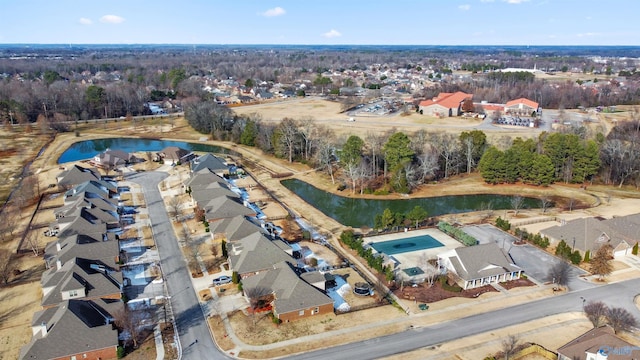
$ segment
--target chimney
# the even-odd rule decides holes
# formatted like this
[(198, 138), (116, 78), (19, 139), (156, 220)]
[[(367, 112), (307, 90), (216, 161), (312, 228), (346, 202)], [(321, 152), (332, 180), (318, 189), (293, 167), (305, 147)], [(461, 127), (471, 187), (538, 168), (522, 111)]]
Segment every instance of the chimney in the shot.
[(56, 260), (56, 270), (60, 270), (62, 266), (62, 264), (61, 260), (57, 259), (59, 260)]
[(41, 325), (41, 329), (42, 337), (46, 337), (48, 330), (47, 331), (47, 326), (46, 322), (42, 322)]
[(59, 252), (61, 251), (61, 246), (59, 241), (57, 242), (56, 243), (56, 251)]

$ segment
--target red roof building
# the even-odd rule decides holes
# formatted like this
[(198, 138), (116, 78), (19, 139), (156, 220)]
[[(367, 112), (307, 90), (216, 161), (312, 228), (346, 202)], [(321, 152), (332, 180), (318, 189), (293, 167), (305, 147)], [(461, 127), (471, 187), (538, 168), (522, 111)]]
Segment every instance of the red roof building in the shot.
[(465, 100), (473, 98), (473, 95), (462, 92), (457, 92), (453, 93), (441, 93), (436, 97), (431, 100), (426, 100), (419, 103), (419, 110), (421, 114), (440, 117), (460, 116), (462, 113), (462, 104)]
[(537, 112), (539, 108), (539, 104), (531, 100), (524, 98), (520, 98), (515, 100), (512, 100), (506, 103), (505, 108), (505, 112), (513, 114), (524, 115), (531, 115), (534, 111)]

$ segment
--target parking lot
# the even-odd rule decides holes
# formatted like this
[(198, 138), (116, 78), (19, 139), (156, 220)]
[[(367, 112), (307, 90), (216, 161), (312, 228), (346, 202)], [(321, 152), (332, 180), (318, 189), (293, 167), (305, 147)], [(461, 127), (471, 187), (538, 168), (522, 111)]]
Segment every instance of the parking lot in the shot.
[(515, 126), (532, 127), (536, 127), (537, 123), (535, 119), (527, 117), (511, 116), (507, 116), (505, 117), (501, 117), (495, 120), (494, 119), (494, 123), (498, 125), (510, 125)]

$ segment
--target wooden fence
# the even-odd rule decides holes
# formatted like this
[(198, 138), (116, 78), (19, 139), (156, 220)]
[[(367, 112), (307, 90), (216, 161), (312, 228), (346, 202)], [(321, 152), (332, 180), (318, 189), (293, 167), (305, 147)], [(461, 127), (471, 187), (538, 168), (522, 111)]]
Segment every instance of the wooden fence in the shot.
[(558, 356), (555, 352), (549, 350), (537, 344), (532, 344), (515, 354), (512, 358), (516, 360), (523, 358), (528, 355), (532, 354), (536, 354), (550, 360), (556, 360)]

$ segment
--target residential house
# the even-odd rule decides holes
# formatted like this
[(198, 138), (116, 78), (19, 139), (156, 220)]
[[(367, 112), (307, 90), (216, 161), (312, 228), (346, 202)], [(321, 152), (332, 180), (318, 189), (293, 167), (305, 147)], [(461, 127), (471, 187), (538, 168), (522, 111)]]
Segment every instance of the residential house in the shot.
[(616, 217), (611, 219), (583, 218), (566, 221), (562, 221), (561, 224), (546, 229), (540, 230), (540, 234), (547, 237), (553, 245), (563, 240), (575, 250), (577, 250), (584, 254), (588, 249), (592, 254), (604, 245), (608, 245), (612, 247), (614, 257), (624, 256), (630, 254), (634, 245), (640, 240), (640, 214), (627, 215), (629, 216)]
[(208, 169), (212, 172), (221, 177), (229, 172), (229, 168), (227, 164), (221, 159), (210, 153), (208, 153), (194, 159), (191, 163), (191, 174), (195, 173), (203, 169)]
[(78, 234), (56, 240), (47, 244), (44, 251), (44, 258), (46, 267), (56, 266), (57, 260), (64, 264), (77, 257), (81, 258), (97, 260), (112, 268), (117, 269), (120, 258), (120, 250), (118, 241), (113, 233), (105, 234), (91, 234), (93, 235)]
[(104, 263), (98, 260), (75, 257), (65, 263), (58, 259), (55, 266), (45, 271), (42, 276), (41, 281), (43, 293), (43, 297), (41, 305), (45, 308), (54, 306), (66, 300), (73, 299), (107, 299), (120, 300), (123, 286), (123, 278), (122, 273), (108, 266)]
[(216, 221), (210, 222), (210, 233), (214, 239), (221, 239), (227, 241), (235, 241), (243, 238), (255, 233), (262, 233), (266, 235), (268, 231), (245, 216), (237, 216), (223, 219)]
[(89, 212), (87, 208), (81, 208), (78, 216), (71, 215), (57, 219), (55, 223), (49, 227), (56, 231), (59, 237), (61, 238), (77, 234), (103, 234), (107, 232), (107, 224), (101, 221)]
[(131, 153), (126, 152), (121, 150), (114, 150), (108, 149), (94, 156), (91, 162), (96, 166), (102, 168), (114, 169), (123, 166), (138, 162), (138, 159)]
[(92, 360), (117, 358), (118, 332), (112, 324), (113, 318), (109, 315), (124, 305), (120, 301), (108, 304), (100, 300), (89, 301), (77, 300), (67, 300), (54, 307), (47, 308), (34, 314), (32, 322), (32, 340), (21, 349), (19, 359), (23, 360), (36, 359), (87, 359)]
[(108, 181), (102, 180), (97, 181), (91, 180), (78, 184), (64, 193), (65, 200), (66, 198), (80, 193), (87, 192), (95, 193), (106, 199), (109, 198), (118, 198), (118, 192), (116, 184)]
[[(96, 232), (100, 232), (104, 227), (105, 231), (116, 232), (120, 231), (122, 227), (120, 220), (120, 216), (116, 210), (108, 208), (99, 207), (94, 204), (98, 203), (102, 206), (108, 206), (110, 203), (98, 201), (86, 202), (85, 199), (80, 198), (77, 203), (58, 209), (54, 212), (57, 218), (55, 223), (49, 227), (58, 230), (60, 237), (85, 233), (90, 234)], [(72, 225), (77, 226), (79, 225), (88, 231), (86, 232), (79, 228), (70, 227)]]
[(205, 204), (198, 203), (198, 210), (202, 210), (204, 213), (204, 219), (209, 222), (215, 221), (217, 220), (239, 216), (257, 216), (256, 212), (250, 208), (245, 206), (235, 197), (224, 196), (218, 197), (211, 200)]
[(529, 116), (533, 113), (537, 113), (539, 109), (539, 105), (537, 102), (524, 98), (520, 98), (514, 100), (508, 101), (505, 106), (505, 113), (509, 114), (518, 115)]
[(421, 101), (419, 104), (419, 113), (426, 115), (440, 117), (449, 117), (462, 115), (462, 104), (465, 100), (473, 98), (473, 95), (458, 91), (454, 93), (441, 93), (436, 97), (430, 100)]
[(514, 264), (510, 258), (495, 242), (490, 243), (466, 247), (462, 247), (446, 251), (438, 255), (438, 262), (440, 267), (443, 267), (457, 275), (463, 283), (462, 287), (466, 289), (478, 287), (493, 283), (502, 282), (517, 279), (521, 276), (523, 270)]
[(96, 168), (88, 168), (82, 167), (78, 165), (72, 165), (70, 168), (60, 173), (56, 178), (59, 187), (64, 189), (68, 189), (74, 186), (82, 183), (88, 181), (97, 181), (101, 180), (101, 176)]
[(636, 346), (627, 342), (616, 336), (614, 330), (609, 325), (604, 326), (592, 329), (572, 340), (558, 349), (558, 360), (619, 360), (640, 359), (640, 347)]
[(157, 153), (158, 158), (162, 160), (166, 163), (171, 164), (186, 163), (192, 160), (196, 156), (192, 151), (173, 146), (165, 148), (161, 151)]
[(230, 267), (243, 278), (251, 276), (272, 268), (274, 264), (283, 261), (293, 264), (297, 264), (296, 260), (290, 255), (262, 234), (257, 232), (238, 240), (227, 244), (228, 250)]
[(282, 261), (273, 265), (271, 269), (243, 279), (242, 282), (245, 294), (251, 294), (254, 288), (266, 289), (269, 294), (262, 297), (271, 305), (274, 316), (284, 322), (288, 322), (313, 316), (325, 314), (333, 312), (333, 301), (326, 293), (310, 284), (301, 278), (290, 262)]
[(208, 169), (201, 169), (196, 172), (194, 172), (190, 178), (185, 182), (185, 185), (193, 190), (200, 186), (208, 186), (213, 183), (219, 183), (223, 185), (228, 188), (228, 184), (226, 180), (222, 177), (216, 174)]

